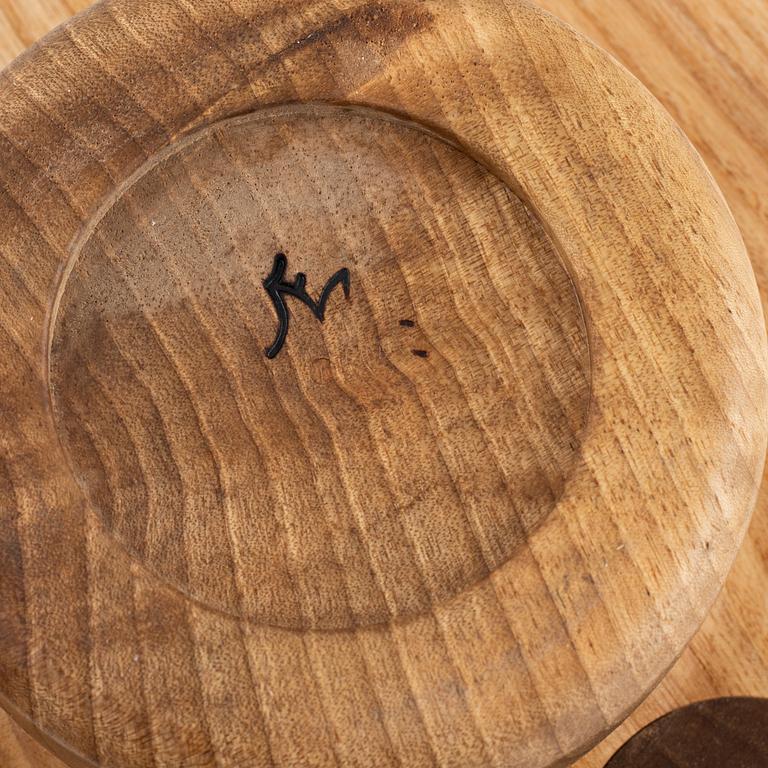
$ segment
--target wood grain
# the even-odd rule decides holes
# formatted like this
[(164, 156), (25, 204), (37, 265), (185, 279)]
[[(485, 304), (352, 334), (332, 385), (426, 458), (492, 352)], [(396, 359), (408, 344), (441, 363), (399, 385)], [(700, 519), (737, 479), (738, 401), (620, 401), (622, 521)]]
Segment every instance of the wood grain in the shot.
[[(733, 3), (722, 0), (651, 0), (647, 2), (594, 0), (541, 0), (541, 5), (570, 23), (614, 54), (658, 96), (700, 151), (724, 193), (740, 227), (757, 276), (764, 306), (768, 308), (768, 183), (768, 53), (768, 4), (754, 1)], [(768, 482), (764, 482), (749, 533), (722, 594), (700, 632), (658, 689), (614, 734), (578, 764), (580, 768), (602, 768), (613, 753), (640, 728), (672, 710), (692, 702), (724, 696), (768, 696), (768, 536)]]
[[(207, 759), (202, 756), (206, 753), (206, 750), (213, 749), (215, 754), (219, 757), (220, 760), (224, 760), (228, 758), (222, 756), (224, 753), (220, 751), (221, 749), (214, 746), (209, 742), (207, 745), (204, 741), (199, 743), (199, 747), (196, 746), (200, 739), (210, 738), (210, 736), (206, 737), (206, 731), (208, 734), (220, 732), (224, 724), (211, 723), (205, 724), (201, 723), (196, 726), (195, 721), (196, 713), (200, 711), (201, 702), (193, 697), (186, 700), (179, 699), (174, 701), (175, 707), (179, 708), (179, 713), (174, 714), (169, 712), (165, 714), (169, 718), (167, 722), (170, 723), (171, 721), (178, 720), (179, 717), (185, 718), (184, 723), (185, 727), (191, 729), (180, 735), (180, 739), (182, 736), (186, 743), (180, 743), (169, 745), (167, 755), (167, 759), (173, 760), (175, 755), (177, 756), (183, 753), (178, 750), (200, 749), (198, 756), (199, 759)], [(163, 632), (166, 625), (167, 617), (177, 615), (180, 622), (186, 621), (181, 614), (173, 614), (174, 609), (171, 602), (164, 602), (161, 606), (157, 606), (161, 612), (167, 612), (165, 620), (161, 621), (151, 618), (148, 604), (139, 607), (139, 610), (146, 616), (148, 620), (157, 621), (157, 623), (150, 624), (149, 628), (156, 632)], [(86, 319), (87, 317), (87, 306), (94, 306), (96, 298), (93, 293), (93, 289), (88, 288), (87, 280), (81, 280), (79, 289), (80, 291), (79, 297), (85, 301), (86, 311)], [(291, 331), (291, 335), (296, 331), (300, 337), (304, 337), (312, 332), (312, 317), (304, 317), (304, 325), (301, 326), (297, 325), (295, 329)], [(196, 615), (195, 617), (197, 621), (203, 622), (195, 627), (195, 631), (204, 633), (208, 632), (209, 633), (213, 631), (210, 621), (202, 615), (198, 616)], [(70, 377), (76, 369), (70, 363), (69, 367), (65, 367), (60, 370), (65, 371), (70, 371), (70, 374), (64, 373), (63, 377), (59, 380), (62, 384), (62, 390), (67, 391), (72, 388), (67, 385), (72, 380)], [(459, 753), (451, 750), (450, 744), (441, 744), (440, 747), (443, 751), (440, 753), (445, 761), (450, 761), (451, 757)], [(107, 423), (98, 415), (98, 412), (95, 408), (91, 415), (94, 421), (91, 425), (92, 427), (96, 426), (96, 433), (98, 434), (100, 425)], [(99, 574), (107, 578), (114, 577), (116, 568), (114, 566), (104, 563), (101, 567), (105, 568), (105, 572)], [(322, 262), (322, 269), (319, 270), (322, 277), (319, 277), (320, 283), (330, 274), (329, 268), (333, 265), (330, 263)], [(517, 628), (512, 630), (520, 633), (524, 636), (532, 631), (532, 628), (526, 627), (524, 623), (518, 623)], [(102, 743), (108, 743), (112, 737), (111, 731), (108, 726), (107, 730), (101, 732), (101, 738), (98, 740)], [(169, 256), (167, 257), (156, 257), (160, 260), (160, 264), (165, 267), (172, 266), (173, 262), (173, 256)], [(579, 638), (574, 638), (574, 639), (578, 646), (582, 649), (582, 653), (588, 646), (588, 640), (584, 637)], [(294, 613), (291, 614), (293, 621), (298, 619), (302, 622), (307, 622), (307, 616), (304, 612)], [(337, 331), (323, 329), (323, 336), (328, 337), (332, 343), (336, 337)], [(576, 738), (574, 733), (568, 736), (567, 732), (561, 730), (558, 734), (556, 726), (556, 733), (558, 737), (566, 741), (570, 738)], [(620, 539), (616, 544), (616, 551), (620, 553), (626, 551), (626, 542)], [(104, 604), (98, 603), (99, 608), (102, 613), (106, 612), (109, 616), (109, 610), (115, 608), (109, 604)], [(111, 670), (111, 674), (118, 674), (124, 672), (125, 670), (120, 671), (118, 667), (105, 666), (104, 669), (106, 673)], [(153, 709), (157, 707), (155, 711), (159, 712), (162, 707), (162, 700), (152, 701), (150, 705)], [(57, 179), (57, 183), (64, 186), (65, 190), (68, 182), (66, 175), (61, 176)], [(123, 541), (127, 540), (130, 545), (131, 530), (123, 530)], [(349, 615), (355, 616), (355, 613), (348, 604), (342, 611)], [(184, 658), (185, 651), (184, 647), (179, 647), (176, 651), (180, 654), (179, 661), (181, 662)], [(332, 659), (327, 654), (331, 649), (326, 647), (325, 650), (325, 655), (314, 658), (321, 658), (328, 659), (329, 662)], [(167, 661), (167, 659), (162, 660), (158, 659), (154, 661), (159, 665), (157, 668), (157, 673), (160, 673), (162, 666), (162, 661)], [(189, 375), (193, 375), (195, 371), (195, 363), (192, 361), (191, 366), (188, 370)], [(159, 726), (156, 722), (153, 729), (158, 727), (165, 728), (162, 719), (158, 718)], [(608, 701), (602, 700), (598, 697), (601, 708), (605, 709)], [(120, 718), (119, 709), (115, 709), (112, 718), (113, 722), (115, 717)], [(382, 649), (377, 649), (375, 652), (374, 658), (385, 658), (379, 656)], [(510, 288), (515, 282), (511, 280), (505, 284), (505, 287)], [(118, 659), (104, 659), (103, 661), (111, 664)], [(515, 727), (513, 722), (509, 721), (506, 727), (513, 728)], [(68, 355), (73, 355), (74, 351), (70, 348), (66, 353)], [(105, 473), (102, 468), (101, 473), (102, 477), (106, 478), (108, 473)], [(514, 196), (510, 196), (510, 201), (514, 206)], [(96, 467), (95, 475), (99, 476), (99, 468)], [(413, 741), (408, 742), (409, 746), (412, 746), (417, 742)], [(66, 299), (64, 305), (65, 310), (69, 306)], [(211, 584), (203, 585), (207, 589), (211, 589)], [(330, 615), (337, 616), (338, 612), (332, 611)], [(360, 615), (358, 611), (356, 622), (360, 621)], [(317, 653), (321, 652), (322, 648), (318, 648), (314, 651)], [(78, 288), (77, 284), (73, 283), (69, 286)], [(131, 744), (138, 747), (138, 742), (134, 741)], [(211, 320), (216, 320), (214, 312), (211, 317)], [(433, 321), (439, 324), (439, 316)], [(90, 146), (91, 151), (98, 148), (98, 146), (94, 147)], [(166, 564), (170, 569), (172, 566), (172, 562)], [(425, 171), (426, 174), (427, 172), (428, 165), (424, 165)], [(410, 350), (416, 349), (416, 346), (411, 345)], [(530, 762), (530, 764), (545, 764), (544, 762), (538, 763)], [(589, 302), (587, 305), (587, 310), (589, 313), (590, 307)], [(417, 360), (414, 355), (414, 363), (411, 363), (412, 365), (419, 360)], [(531, 762), (532, 761), (539, 758), (530, 757)], [(532, 648), (528, 647), (527, 652), (531, 652)], [(75, 358), (70, 356), (66, 358), (71, 360)], [(190, 638), (189, 642), (194, 642), (194, 638)], [(527, 653), (525, 647), (523, 647), (523, 653)], [(169, 681), (169, 684), (173, 687), (173, 681)], [(571, 595), (570, 600), (574, 599), (575, 595)], [(546, 749), (543, 749), (542, 754), (546, 754)], [(220, 627), (217, 626), (215, 630), (220, 631)], [(464, 764), (470, 764), (470, 761), (465, 761)], [(522, 761), (518, 764), (529, 764)], [(547, 220), (547, 224), (551, 226), (551, 222)], [(538, 311), (538, 305), (534, 309), (534, 311)], [(391, 693), (395, 693), (395, 689), (391, 689)], [(545, 705), (546, 707), (546, 694), (544, 697)], [(480, 756), (479, 759), (484, 760), (484, 756)], [(145, 599), (149, 596), (145, 593), (144, 598)], [(243, 695), (247, 694), (243, 689), (242, 694)], [(114, 702), (114, 705), (119, 705), (119, 702)], [(107, 721), (103, 721), (105, 726), (107, 726)], [(431, 750), (437, 749), (432, 745)], [(391, 99), (391, 95), (388, 95), (387, 99)], [(68, 428), (64, 427), (65, 434)], [(435, 573), (441, 572), (438, 568)], [(427, 742), (423, 742), (423, 743), (426, 748)], [(546, 252), (546, 244), (544, 247), (544, 252)], [(206, 366), (201, 366), (204, 371)], [(285, 614), (280, 615), (285, 619)], [(316, 622), (316, 617), (311, 620)], [(250, 638), (252, 643), (255, 638)], [(352, 651), (352, 646), (347, 650)], [(72, 455), (74, 451), (70, 451), (70, 455)], [(111, 478), (114, 485), (114, 477)], [(684, 657), (682, 663), (684, 663), (686, 657)], [(559, 674), (562, 674), (562, 670), (559, 670)], [(566, 745), (565, 749), (566, 753), (568, 748)], [(397, 601), (395, 600), (394, 604), (397, 605)], [(227, 111), (223, 108), (222, 106), (222, 111)], [(613, 560), (611, 560), (611, 565), (613, 565)], [(152, 659), (147, 660), (152, 663)], [(426, 344), (418, 346), (427, 346)], [(131, 391), (130, 388), (125, 391)], [(551, 703), (554, 704), (554, 698)], [(434, 729), (434, 724), (433, 726), (430, 730)], [(193, 94), (193, 98), (197, 95)], [(228, 104), (226, 108), (230, 108)], [(561, 316), (560, 312), (557, 316)], [(470, 581), (475, 577), (471, 577)], [(105, 444), (108, 444), (108, 439)], [(369, 660), (372, 657), (368, 656)], [(188, 712), (188, 717), (185, 716)], [(559, 747), (562, 748), (562, 743)], [(151, 228), (151, 221), (149, 225)], [(96, 316), (92, 314), (91, 317)], [(470, 574), (472, 571), (470, 567)], [(407, 568), (405, 572), (407, 575)], [(676, 668), (679, 669), (680, 665)], [(82, 315), (80, 319), (82, 321)], [(155, 598), (153, 595), (153, 601)], [(106, 644), (104, 647), (108, 647)], [(509, 734), (505, 734), (507, 737)], [(435, 754), (433, 750), (432, 754)], [(576, 413), (578, 414), (578, 409)], [(243, 703), (245, 705), (244, 700)]]
[(10, 717), (4, 713), (0, 719), (0, 758), (2, 765), (11, 768), (38, 768), (42, 765), (46, 768), (59, 768), (62, 764), (35, 741), (22, 732)]
[[(539, 224), (508, 189), (468, 156), (404, 123), (339, 108), (282, 108), (219, 126), (152, 168), (114, 203), (89, 235), (62, 289), (51, 353), (51, 389), (59, 431), (80, 482), (111, 533), (148, 569), (203, 605), (265, 625), (296, 629), (348, 630), (413, 618), (484, 579), (503, 564), (552, 511), (572, 470), (589, 410), (589, 350), (582, 312), (572, 282)], [(340, 290), (331, 296), (322, 330), (313, 314), (287, 298), (290, 323), (284, 348), (271, 360), (262, 353), (275, 336), (274, 306), (262, 283), (278, 253), (285, 253), (288, 273), (307, 273), (312, 295), (341, 267), (352, 272), (348, 300)], [(402, 522), (390, 519), (392, 506), (407, 511)], [(376, 336), (381, 352), (374, 356), (365, 340)], [(441, 436), (438, 453), (424, 434)], [(344, 211), (344, 223), (332, 226), (335, 211)], [(474, 202), (470, 212), (456, 204), (465, 198)], [(175, 363), (172, 375), (162, 362), (170, 355)], [(503, 296), (506, 314), (492, 310)], [(224, 589), (231, 572), (236, 588)]]

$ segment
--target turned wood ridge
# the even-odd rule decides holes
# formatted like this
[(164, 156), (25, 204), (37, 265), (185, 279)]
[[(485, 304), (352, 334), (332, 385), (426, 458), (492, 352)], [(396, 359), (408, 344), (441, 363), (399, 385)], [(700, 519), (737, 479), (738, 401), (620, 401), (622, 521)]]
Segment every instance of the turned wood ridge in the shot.
[(702, 162), (659, 104), (607, 55), (541, 11), (516, 0), (279, 3), (250, 0), (111, 0), (74, 19), (4, 71), (0, 83), (0, 329), (4, 353), (0, 358), (0, 702), (18, 722), (72, 766), (556, 766), (582, 754), (636, 706), (674, 661), (705, 616), (734, 558), (754, 503), (766, 447), (765, 330), (755, 283), (737, 228)]

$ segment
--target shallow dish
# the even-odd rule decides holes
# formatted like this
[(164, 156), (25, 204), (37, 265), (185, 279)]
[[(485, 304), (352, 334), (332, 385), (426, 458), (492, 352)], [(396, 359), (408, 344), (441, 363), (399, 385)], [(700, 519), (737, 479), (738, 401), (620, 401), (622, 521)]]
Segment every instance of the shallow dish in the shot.
[(0, 531), (0, 701), (21, 723), (73, 765), (369, 765), (554, 766), (585, 751), (637, 704), (680, 653), (716, 596), (745, 530), (760, 477), (766, 442), (765, 338), (758, 296), (737, 228), (699, 158), (651, 96), (610, 58), (548, 16), (521, 2), (240, 3), (115, 1), (94, 6), (5, 71), (0, 84), (1, 284), (3, 497)]

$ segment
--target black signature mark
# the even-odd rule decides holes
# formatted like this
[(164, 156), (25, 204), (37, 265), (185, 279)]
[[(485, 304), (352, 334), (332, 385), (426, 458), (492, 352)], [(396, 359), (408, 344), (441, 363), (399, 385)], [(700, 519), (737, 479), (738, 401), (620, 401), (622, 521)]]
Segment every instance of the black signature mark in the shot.
[(306, 274), (298, 273), (293, 283), (286, 282), (284, 278), (287, 267), (287, 257), (282, 253), (278, 253), (275, 257), (273, 268), (271, 273), (263, 283), (275, 307), (279, 322), (277, 336), (273, 344), (265, 350), (268, 358), (273, 359), (280, 353), (286, 340), (289, 328), (290, 314), (284, 296), (293, 296), (306, 305), (320, 322), (324, 322), (326, 305), (334, 289), (341, 284), (346, 298), (350, 297), (351, 278), (349, 270), (345, 268), (338, 271), (326, 284), (318, 301), (313, 300), (306, 290)]

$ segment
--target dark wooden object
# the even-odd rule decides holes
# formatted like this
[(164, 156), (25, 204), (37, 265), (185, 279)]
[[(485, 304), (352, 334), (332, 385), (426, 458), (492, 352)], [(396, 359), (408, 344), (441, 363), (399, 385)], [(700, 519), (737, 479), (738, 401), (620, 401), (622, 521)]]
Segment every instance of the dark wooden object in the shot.
[(768, 700), (755, 698), (727, 698), (698, 703), (671, 713), (649, 725), (620, 750), (605, 768), (765, 768), (768, 764)]

